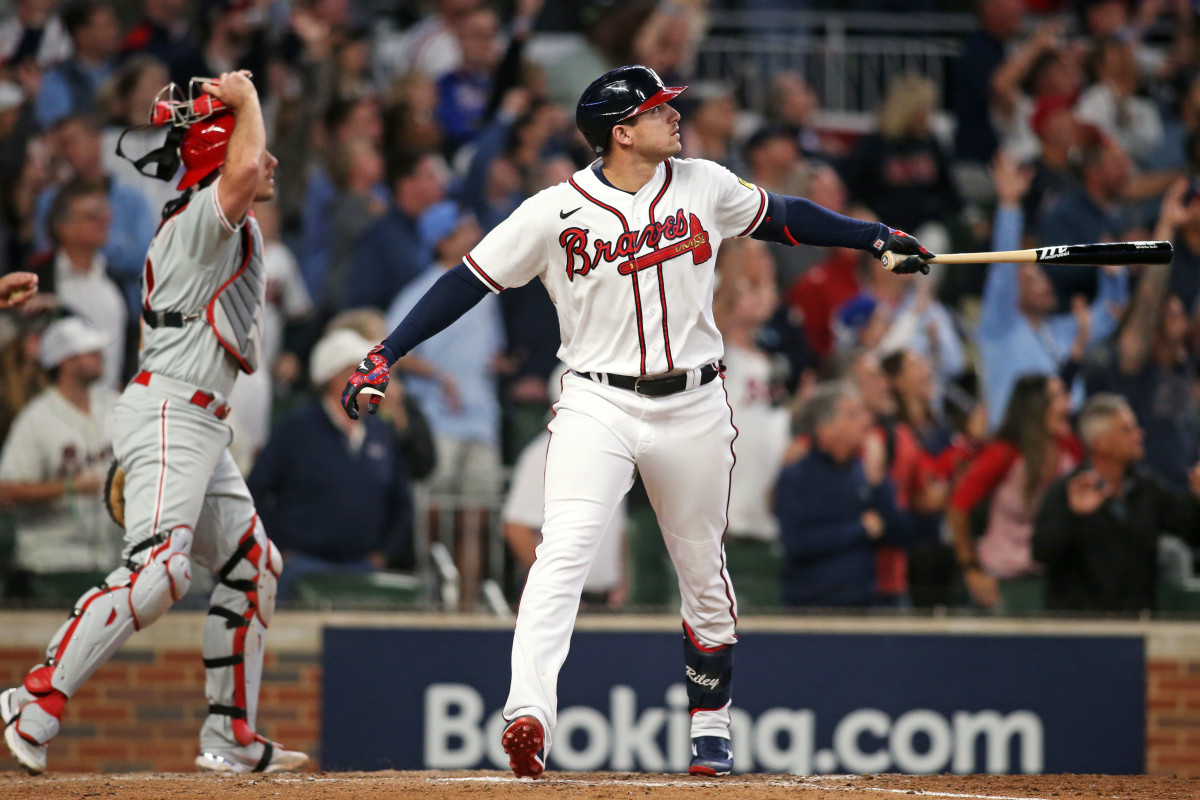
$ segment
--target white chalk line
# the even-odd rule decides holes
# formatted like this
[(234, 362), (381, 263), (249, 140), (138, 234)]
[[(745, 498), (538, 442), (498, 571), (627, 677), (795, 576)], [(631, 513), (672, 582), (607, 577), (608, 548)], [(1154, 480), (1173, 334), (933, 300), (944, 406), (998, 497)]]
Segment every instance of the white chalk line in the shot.
[(1049, 798), (1023, 797), (948, 792), (913, 789), (897, 789), (863, 785), (849, 786), (826, 786), (812, 782), (800, 782), (793, 784), (799, 788), (807, 788), (838, 791), (871, 791), (875, 792), (904, 794), (920, 796), (954, 798), (965, 800), (1050, 800)]
[[(854, 786), (826, 786), (821, 781), (858, 781), (858, 776), (829, 776), (821, 779), (767, 780), (752, 781), (738, 780), (704, 781), (686, 780), (655, 781), (636, 779), (607, 779), (593, 780), (544, 778), (544, 783), (551, 784), (614, 786), (676, 787), (731, 787), (778, 786), (815, 789), (829, 791), (867, 791), (933, 797), (954, 798), (958, 800), (1052, 800), (1048, 798), (1022, 796), (990, 795), (911, 789), (887, 788), (858, 784)], [(431, 783), (493, 782), (504, 783), (532, 782), (527, 779), (499, 776), (473, 776), (469, 777), (428, 778)]]

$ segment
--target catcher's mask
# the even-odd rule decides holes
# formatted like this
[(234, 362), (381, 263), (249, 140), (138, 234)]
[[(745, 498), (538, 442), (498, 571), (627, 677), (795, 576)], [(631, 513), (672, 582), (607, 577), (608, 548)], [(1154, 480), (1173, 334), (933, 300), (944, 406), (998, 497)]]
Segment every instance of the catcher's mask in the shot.
[[(202, 91), (200, 87), (205, 82), (214, 82), (211, 78), (194, 77), (189, 82), (186, 94), (176, 83), (170, 83), (157, 94), (151, 110), (149, 123), (123, 132), (117, 143), (116, 151), (119, 156), (130, 161), (141, 174), (164, 181), (170, 181), (182, 163), (186, 170), (177, 188), (183, 190), (193, 186), (223, 164), (228, 141), (234, 127), (234, 116), (220, 100)], [(129, 132), (170, 126), (164, 144), (135, 160), (123, 151), (122, 141)]]

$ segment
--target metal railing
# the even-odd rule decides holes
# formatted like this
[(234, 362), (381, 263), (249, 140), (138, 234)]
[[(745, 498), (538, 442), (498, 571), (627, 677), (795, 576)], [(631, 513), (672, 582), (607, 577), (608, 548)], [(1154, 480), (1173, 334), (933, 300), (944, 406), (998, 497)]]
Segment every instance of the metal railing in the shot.
[(504, 495), (468, 496), (430, 492), (427, 487), (417, 486), (414, 490), (415, 511), (414, 518), (415, 555), (418, 571), (431, 576), (434, 583), (434, 601), (443, 610), (471, 611), (484, 610), (502, 616), (510, 613), (502, 587), (507, 554), (500, 516)]
[(696, 74), (698, 78), (732, 83), (750, 108), (763, 113), (770, 106), (772, 77), (783, 71), (795, 71), (805, 77), (820, 99), (822, 109), (832, 112), (872, 112), (881, 102), (890, 81), (897, 75), (913, 72), (929, 76), (939, 88), (944, 86), (952, 59), (959, 53), (959, 40), (947, 38), (903, 38), (895, 36), (852, 35), (844, 30), (835, 29), (821, 36), (805, 35), (795, 37), (761, 36), (752, 38), (714, 35), (705, 39), (697, 55)]
[[(786, 34), (793, 35), (808, 32), (833, 31), (883, 33), (928, 36), (957, 36), (976, 30), (978, 23), (976, 16), (968, 12), (937, 12), (921, 11), (900, 13), (893, 11), (795, 10), (735, 10), (715, 9), (708, 12), (709, 30), (752, 35), (763, 33)], [(1037, 21), (1030, 16), (1025, 27), (1031, 28)]]

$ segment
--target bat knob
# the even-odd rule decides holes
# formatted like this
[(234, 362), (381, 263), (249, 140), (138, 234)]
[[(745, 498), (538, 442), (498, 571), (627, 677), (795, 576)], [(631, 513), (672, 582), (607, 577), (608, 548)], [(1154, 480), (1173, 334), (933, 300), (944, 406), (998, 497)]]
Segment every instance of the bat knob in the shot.
[(880, 257), (880, 263), (884, 270), (892, 271), (899, 261), (899, 256), (891, 251), (884, 251)]
[(366, 401), (366, 410), (376, 409), (377, 410), (384, 397), (384, 393), (372, 387), (365, 387), (359, 392), (360, 401)]

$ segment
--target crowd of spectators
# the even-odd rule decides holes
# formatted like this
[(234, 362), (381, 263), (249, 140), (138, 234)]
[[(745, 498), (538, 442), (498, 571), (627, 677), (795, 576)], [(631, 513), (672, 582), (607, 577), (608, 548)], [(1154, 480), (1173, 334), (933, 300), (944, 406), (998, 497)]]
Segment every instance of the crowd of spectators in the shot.
[[(131, 163), (160, 145), (164, 132), (145, 123), (160, 89), (238, 67), (253, 70), (278, 166), (278, 201), (255, 211), (263, 228), (269, 284), (264, 369), (240, 380), (233, 404), (234, 450), (273, 538), (289, 558), (285, 598), (308, 573), (415, 568), (416, 488), (448, 497), (460, 564), (487, 562), (488, 552), (469, 553), (464, 531), (506, 526), (507, 572), (514, 597), (535, 549), (540, 521), (536, 450), (561, 369), (554, 306), (539, 281), (486, 300), (458, 323), (397, 363), (384, 415), (349, 426), (336, 401), (345, 374), (436, 279), (527, 198), (586, 166), (593, 157), (572, 123), (575, 100), (589, 80), (618, 63), (644, 63), (689, 91), (681, 96), (683, 157), (712, 159), (759, 186), (912, 232), (933, 251), (999, 250), (1105, 240), (1170, 239), (1176, 248), (1171, 266), (1090, 268), (997, 264), (897, 277), (862, 252), (734, 241), (721, 247), (713, 312), (726, 340), (725, 381), (740, 432), (725, 544), (743, 608), (963, 606), (1002, 612), (1034, 610), (1130, 612), (1156, 608), (1158, 540), (1166, 534), (1200, 546), (1200, 383), (1200, 63), (1193, 5), (1183, 0), (981, 0), (953, 5), (977, 18), (939, 82), (915, 72), (890, 75), (879, 104), (852, 124), (822, 112), (820, 95), (801, 72), (776, 71), (764, 107), (753, 107), (736, 75), (696, 74), (713, 7), (759, 13), (773, 3), (702, 0), (369, 2), (365, 0), (140, 0), (15, 0), (0, 23), (0, 267), (37, 272), (42, 290), (22, 311), (0, 319), (0, 497), (15, 535), (5, 593), (26, 597), (40, 574), (101, 570), (117, 539), (95, 512), (107, 456), (102, 409), (136, 371), (145, 252), (176, 183), (146, 177)], [(662, 551), (644, 493), (635, 486), (587, 598), (594, 608), (663, 601)], [(516, 465), (512, 496), (500, 511), (509, 465)]]

